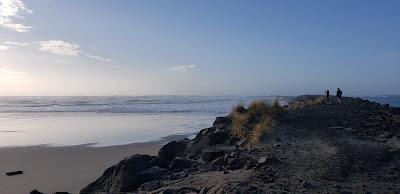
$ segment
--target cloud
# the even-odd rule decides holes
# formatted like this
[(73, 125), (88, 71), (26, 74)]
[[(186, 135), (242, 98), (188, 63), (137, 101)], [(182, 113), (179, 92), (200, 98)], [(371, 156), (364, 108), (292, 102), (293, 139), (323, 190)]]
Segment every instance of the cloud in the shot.
[(16, 75), (23, 75), (27, 74), (26, 72), (22, 72), (14, 71), (6, 69), (1, 69), (0, 67), (0, 74)]
[(86, 57), (97, 60), (103, 62), (112, 63), (110, 62), (115, 62), (115, 60), (111, 59), (105, 58), (98, 56), (87, 54), (85, 54)]
[(58, 63), (62, 63), (66, 64), (71, 63), (70, 61), (60, 60), (56, 60), (58, 59), (52, 61)]
[(46, 52), (62, 55), (71, 56), (79, 56), (79, 53), (83, 52), (79, 49), (79, 45), (62, 41), (63, 40), (50, 40), (48, 41), (40, 41), (39, 44), (39, 50)]
[(7, 45), (18, 46), (29, 46), (29, 43), (21, 42), (5, 42), (3, 43)]
[(180, 72), (188, 72), (188, 71), (196, 68), (196, 66), (194, 65), (177, 65), (179, 66), (175, 66), (168, 69), (170, 70)]
[(23, 2), (20, 0), (0, 0), (0, 26), (18, 32), (28, 32), (32, 27), (19, 23), (14, 20), (17, 18), (22, 18), (21, 13), (29, 14), (33, 14), (32, 10), (27, 9)]
[(0, 45), (0, 51), (3, 51), (9, 49), (9, 47), (4, 45)]
[(111, 65), (108, 67), (115, 68), (122, 68), (122, 66), (118, 65)]

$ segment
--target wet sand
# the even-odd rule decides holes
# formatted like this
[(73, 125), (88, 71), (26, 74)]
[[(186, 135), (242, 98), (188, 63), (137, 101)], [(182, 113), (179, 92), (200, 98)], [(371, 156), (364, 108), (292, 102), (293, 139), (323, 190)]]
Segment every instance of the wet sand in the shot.
[[(39, 146), (19, 147), (6, 147), (0, 148), (0, 194), (19, 194), (28, 193), (32, 190), (36, 189), (45, 193), (51, 193), (61, 191), (73, 193), (77, 193), (84, 187), (98, 178), (103, 172), (107, 168), (117, 163), (124, 158), (134, 154), (140, 154), (157, 155), (158, 151), (165, 142), (177, 139), (181, 139), (185, 136), (176, 135), (167, 137), (159, 141), (104, 147), (93, 147), (86, 145), (59, 147), (50, 147), (43, 145)], [(12, 171), (23, 170), (24, 174), (13, 176), (6, 176), (6, 172)]]

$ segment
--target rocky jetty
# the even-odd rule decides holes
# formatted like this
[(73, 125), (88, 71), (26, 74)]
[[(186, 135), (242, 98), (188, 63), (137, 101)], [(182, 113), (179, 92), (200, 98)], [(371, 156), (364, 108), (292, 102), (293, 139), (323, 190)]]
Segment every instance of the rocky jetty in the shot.
[[(238, 107), (229, 116), (216, 118), (212, 127), (201, 130), (193, 140), (186, 139), (168, 143), (159, 152), (159, 156), (135, 155), (122, 161), (106, 170), (100, 178), (81, 190), (81, 194), (98, 193), (193, 193), (207, 194), (222, 193), (400, 193), (400, 109), (356, 98), (344, 98), (341, 105), (332, 100), (328, 102), (320, 96), (302, 96), (297, 98), (287, 106), (276, 109), (272, 106), (261, 106), (256, 104), (251, 108)], [(254, 141), (255, 133), (260, 141)], [(249, 130), (240, 133), (237, 130)], [(243, 115), (238, 118), (235, 114)]]

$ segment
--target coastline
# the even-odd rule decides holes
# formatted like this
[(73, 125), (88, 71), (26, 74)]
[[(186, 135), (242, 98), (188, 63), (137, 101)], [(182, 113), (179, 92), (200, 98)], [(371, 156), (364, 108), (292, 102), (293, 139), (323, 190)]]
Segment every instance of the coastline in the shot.
[[(107, 168), (117, 163), (124, 158), (136, 154), (157, 155), (159, 149), (166, 143), (173, 140), (183, 139), (189, 135), (171, 135), (156, 141), (101, 147), (94, 147), (89, 144), (70, 146), (60, 146), (54, 147), (43, 145), (20, 147), (0, 147), (0, 193), (10, 194), (17, 193), (28, 193), (32, 190), (37, 189), (45, 193), (62, 192), (78, 193), (81, 189), (98, 178), (103, 172)], [(5, 176), (7, 171), (23, 170), (23, 174), (14, 176)]]

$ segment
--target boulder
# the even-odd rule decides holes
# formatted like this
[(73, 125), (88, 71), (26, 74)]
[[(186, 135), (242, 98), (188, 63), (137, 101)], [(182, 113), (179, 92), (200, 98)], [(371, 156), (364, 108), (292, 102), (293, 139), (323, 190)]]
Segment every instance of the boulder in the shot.
[(162, 187), (163, 186), (160, 180), (153, 180), (155, 181), (150, 181), (142, 184), (138, 189), (138, 191), (149, 192), (149, 191), (153, 191)]
[(241, 169), (246, 165), (247, 161), (245, 158), (231, 158), (227, 160), (229, 161), (228, 162), (227, 169), (230, 170), (236, 170)]
[(145, 182), (157, 179), (161, 177), (167, 170), (167, 169), (159, 167), (160, 166), (154, 166), (149, 169), (143, 171), (139, 173), (139, 175), (143, 181), (144, 182)]
[(302, 187), (305, 188), (310, 188), (312, 186), (308, 181), (304, 180), (301, 182)]
[(195, 165), (197, 165), (200, 163), (195, 160), (189, 159), (188, 159), (181, 157), (177, 157), (173, 159), (170, 166), (170, 169), (181, 169), (190, 168)]
[(258, 161), (258, 164), (265, 164), (267, 161), (267, 157), (260, 157)]
[(225, 142), (229, 141), (229, 130), (212, 127), (211, 128), (203, 129), (190, 144), (187, 149), (187, 153), (190, 153), (195, 155), (199, 155), (203, 152), (202, 151), (212, 146), (225, 143)]
[(222, 170), (223, 168), (224, 162), (225, 164), (225, 159), (222, 155), (221, 157), (215, 159), (209, 163), (209, 165), (208, 170), (212, 170), (213, 171), (218, 170)]
[(217, 128), (226, 128), (230, 126), (232, 122), (231, 118), (229, 117), (216, 117), (215, 122), (214, 120), (213, 126)]
[(246, 143), (246, 139), (242, 138), (244, 139), (242, 139), (238, 141), (237, 141), (235, 145), (239, 147), (245, 144)]
[[(142, 155), (134, 155), (129, 158), (122, 160), (118, 164), (111, 167), (104, 171), (101, 177), (80, 191), (81, 194), (100, 193), (117, 193), (130, 192), (134, 191), (143, 183), (149, 181), (153, 179), (160, 178), (156, 175), (160, 175), (165, 171), (161, 168), (167, 166), (167, 162), (166, 162), (159, 158), (154, 156)], [(155, 168), (156, 164), (159, 167)]]
[(161, 148), (158, 153), (158, 156), (162, 159), (169, 161), (173, 160), (176, 156), (177, 157), (183, 156), (186, 150), (188, 141), (186, 140), (181, 140), (179, 141), (173, 141), (168, 143)]
[(391, 137), (393, 138), (388, 139), (386, 143), (388, 144), (388, 146), (392, 148), (392, 149), (398, 151), (396, 150), (400, 150), (400, 139), (396, 136)]
[(206, 162), (209, 162), (219, 157), (224, 155), (225, 153), (224, 151), (220, 150), (207, 150), (203, 151), (203, 152), (201, 156), (202, 160)]

